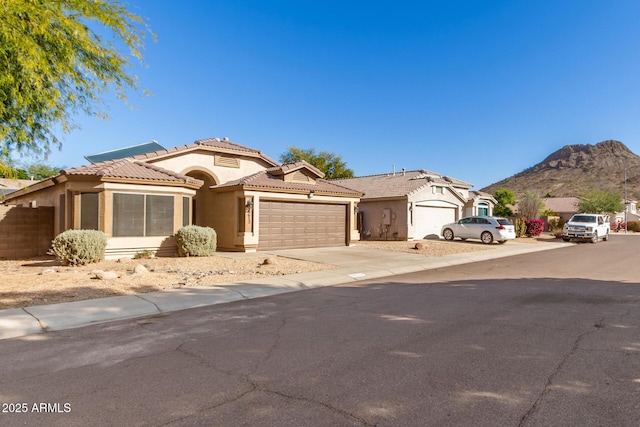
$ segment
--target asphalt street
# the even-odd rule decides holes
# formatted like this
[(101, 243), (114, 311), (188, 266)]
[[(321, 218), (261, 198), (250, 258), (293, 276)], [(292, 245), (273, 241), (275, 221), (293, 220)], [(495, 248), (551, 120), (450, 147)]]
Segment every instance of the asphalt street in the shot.
[(565, 248), (402, 275), (175, 312), (168, 314), (10, 339), (0, 342), (0, 425), (292, 426), (640, 426), (640, 237), (613, 235), (609, 242), (577, 244)]

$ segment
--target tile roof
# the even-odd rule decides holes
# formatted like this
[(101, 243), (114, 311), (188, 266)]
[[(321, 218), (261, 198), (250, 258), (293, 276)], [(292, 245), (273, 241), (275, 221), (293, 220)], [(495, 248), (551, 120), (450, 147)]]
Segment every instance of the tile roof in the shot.
[(127, 159), (109, 160), (79, 167), (65, 169), (61, 171), (61, 175), (72, 175), (95, 176), (114, 178), (137, 179), (156, 181), (164, 181), (185, 183), (198, 185), (202, 185), (203, 181), (146, 163), (133, 160), (129, 158)]
[[(284, 181), (282, 176), (284, 171), (289, 172), (301, 169), (299, 162), (292, 164), (287, 164), (267, 169), (239, 179), (210, 187), (213, 189), (218, 189), (241, 186), (245, 188), (264, 189), (270, 189), (282, 191), (301, 192), (313, 192), (317, 194), (321, 194), (347, 196), (360, 197), (362, 192), (346, 187), (334, 182), (318, 178), (314, 183), (307, 183), (291, 181)], [(315, 170), (323, 174), (305, 161), (303, 167), (309, 166), (309, 170)]]
[(265, 155), (259, 150), (244, 146), (230, 141), (226, 138), (207, 138), (209, 139), (198, 140), (193, 143), (185, 145), (155, 151), (134, 156), (131, 158), (138, 160), (145, 160), (168, 155), (185, 151), (195, 150), (199, 148), (221, 149), (221, 150), (229, 152), (235, 152), (240, 154), (244, 153), (259, 157), (276, 167), (279, 163)]
[(331, 182), (357, 189), (365, 194), (363, 200), (376, 198), (395, 197), (400, 197), (409, 195), (424, 188), (433, 183), (448, 185), (452, 185), (458, 187), (470, 188), (472, 184), (459, 180), (451, 178), (426, 170), (410, 171), (398, 172), (394, 174), (384, 174), (333, 180)]
[(543, 203), (544, 203), (546, 208), (554, 212), (558, 213), (577, 212), (578, 209), (577, 206), (580, 200), (576, 197), (558, 197), (554, 198), (542, 198)]

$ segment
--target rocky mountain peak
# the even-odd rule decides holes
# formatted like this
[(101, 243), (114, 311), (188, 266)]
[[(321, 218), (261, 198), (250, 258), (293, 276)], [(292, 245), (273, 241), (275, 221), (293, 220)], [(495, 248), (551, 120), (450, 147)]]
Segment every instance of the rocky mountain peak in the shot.
[(481, 190), (492, 193), (499, 188), (505, 188), (510, 189), (520, 194), (528, 190), (537, 192), (543, 196), (550, 195), (557, 197), (564, 197), (575, 196), (593, 189), (605, 189), (622, 193), (624, 178), (624, 168), (628, 171), (627, 183), (630, 190), (629, 196), (636, 198), (640, 197), (640, 188), (636, 188), (640, 181), (640, 157), (629, 150), (622, 142), (615, 140), (605, 140), (594, 145), (588, 144), (567, 145), (551, 154), (541, 162), (513, 176), (484, 188)]

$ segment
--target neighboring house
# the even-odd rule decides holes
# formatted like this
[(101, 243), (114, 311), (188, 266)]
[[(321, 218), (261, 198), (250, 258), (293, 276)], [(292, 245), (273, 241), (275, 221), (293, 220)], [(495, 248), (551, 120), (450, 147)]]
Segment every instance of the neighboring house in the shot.
[(0, 201), (5, 196), (13, 192), (33, 184), (38, 181), (32, 180), (16, 179), (4, 178), (0, 178)]
[(617, 212), (612, 220), (616, 222), (624, 222), (626, 218), (626, 222), (632, 221), (636, 221), (640, 220), (640, 212), (637, 208), (637, 201), (629, 199), (623, 200), (624, 210), (623, 212)]
[(425, 170), (409, 171), (336, 180), (331, 181), (358, 190), (364, 193), (358, 206), (360, 223), (359, 228), (362, 237), (377, 240), (415, 240), (439, 236), (442, 225), (470, 215), (491, 215), (497, 201), (489, 194), (470, 190), (472, 184)]
[(565, 221), (567, 221), (576, 213), (578, 213), (578, 209), (579, 197), (551, 197), (549, 198), (543, 198), (541, 199), (544, 204), (544, 208), (553, 212)]
[(343, 246), (360, 239), (355, 223), (355, 209), (362, 192), (322, 179), (323, 173), (306, 162), (282, 165), (256, 150), (222, 139), (212, 138), (186, 145), (118, 159), (100, 161), (93, 164), (64, 170), (57, 176), (37, 183), (6, 196), (6, 204), (49, 206), (55, 207), (54, 234), (70, 229), (99, 229), (108, 236), (107, 258), (130, 256), (145, 249), (158, 251), (158, 255), (173, 255), (175, 251), (174, 233), (182, 226), (191, 224), (213, 227), (217, 233), (219, 250), (244, 251), (322, 246)]

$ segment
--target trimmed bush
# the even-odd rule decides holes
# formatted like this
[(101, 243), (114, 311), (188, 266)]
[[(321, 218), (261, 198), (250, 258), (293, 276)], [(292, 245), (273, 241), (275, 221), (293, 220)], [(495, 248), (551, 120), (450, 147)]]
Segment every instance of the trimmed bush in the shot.
[(530, 237), (534, 237), (538, 236), (543, 232), (544, 228), (544, 221), (539, 219), (530, 219), (524, 221), (526, 226), (526, 235)]
[(107, 242), (106, 236), (103, 232), (95, 230), (68, 230), (56, 236), (52, 243), (51, 249), (49, 253), (55, 256), (57, 260), (63, 264), (72, 266), (83, 265), (100, 261), (104, 259)]
[(179, 256), (189, 257), (190, 256), (211, 256), (216, 252), (217, 242), (217, 235), (214, 229), (209, 227), (204, 227), (193, 225), (185, 226), (179, 229), (176, 234), (177, 246)]
[(640, 221), (631, 221), (627, 222), (627, 230), (629, 231), (640, 232)]

